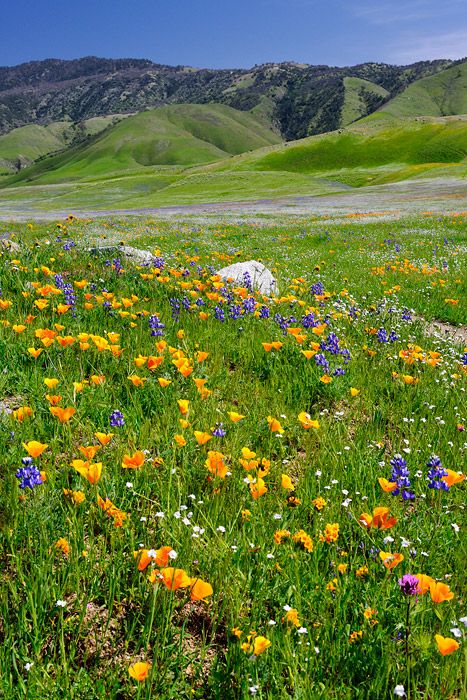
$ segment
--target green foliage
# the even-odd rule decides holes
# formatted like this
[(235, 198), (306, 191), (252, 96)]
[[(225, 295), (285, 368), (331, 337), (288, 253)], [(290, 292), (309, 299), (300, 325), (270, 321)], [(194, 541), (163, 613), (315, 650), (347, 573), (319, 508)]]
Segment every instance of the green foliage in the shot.
[[(453, 471), (465, 470), (463, 344), (429, 330), (422, 319), (440, 318), (465, 327), (466, 217), (423, 216), (389, 221), (356, 215), (345, 221), (287, 217), (243, 224), (202, 225), (199, 220), (161, 220), (115, 217), (36, 224), (0, 223), (0, 234), (13, 232), (22, 250), (0, 256), (2, 288), (0, 317), (0, 447), (3, 455), (0, 479), (0, 695), (8, 699), (67, 700), (71, 698), (247, 700), (256, 686), (256, 697), (267, 699), (371, 700), (390, 696), (400, 683), (411, 700), (464, 697), (467, 679), (463, 658), (467, 637), (461, 618), (465, 617), (465, 480), (442, 492), (428, 488), (426, 463), (433, 452)], [(255, 257), (270, 267), (278, 279), (280, 297), (267, 300), (256, 293), (257, 309), (268, 304), (270, 319), (248, 312), (229, 319), (230, 305), (210, 269)], [(214, 592), (203, 601), (190, 600), (189, 588), (172, 591), (147, 576), (156, 566), (138, 572), (134, 551), (171, 546), (179, 555), (172, 563), (211, 584)], [(334, 332), (351, 355), (344, 373), (323, 384), (321, 367), (302, 353)], [(119, 408), (126, 421), (92, 459), (103, 463), (101, 481), (91, 485), (71, 465), (83, 446), (97, 445), (95, 431), (109, 431), (109, 415)], [(404, 573), (424, 573), (448, 584), (455, 597), (436, 605), (427, 593), (407, 600), (397, 582)], [(377, 478), (390, 476), (390, 458), (399, 451), (406, 457), (416, 498), (411, 502), (382, 491)], [(35, 461), (47, 479), (32, 491), (19, 489), (16, 474), (31, 439), (48, 445)], [(255, 500), (245, 478), (259, 473), (239, 463), (245, 447), (270, 460), (266, 493)], [(154, 251), (158, 266), (136, 267), (119, 252), (120, 242)], [(363, 528), (360, 518), (383, 505), (398, 519), (391, 529)], [(206, 470), (208, 449), (222, 451), (230, 473), (224, 480)], [(57, 273), (74, 289), (76, 307), (58, 314), (65, 297), (46, 288), (58, 284)], [(444, 658), (438, 651), (434, 634), (450, 637), (459, 628), (461, 648)], [(63, 425), (49, 411), (51, 393), (77, 412)], [(276, 530), (306, 531), (314, 541), (311, 553), (285, 535), (279, 544)], [(128, 515), (119, 527), (97, 503), (98, 492)], [(139, 683), (128, 676), (129, 665), (140, 659), (152, 664), (147, 679)], [(265, 636), (272, 644), (254, 658), (245, 641), (249, 634)], [(174, 364), (170, 348), (191, 359), (194, 374), (184, 377)], [(392, 571), (384, 569), (378, 550), (403, 553), (404, 559)], [(221, 421), (227, 433), (200, 446), (193, 430), (210, 432)], [(147, 451), (140, 469), (123, 469), (122, 458), (138, 449)], [(320, 334), (305, 326), (302, 316), (311, 312), (329, 325)], [(162, 319), (165, 348), (150, 333), (148, 315)], [(277, 325), (276, 312), (306, 336), (301, 343)], [(134, 364), (139, 355), (165, 358), (155, 370)], [(321, 541), (327, 523), (340, 523), (337, 542)], [(65, 498), (63, 488), (83, 491), (86, 500), (78, 505)], [(320, 426), (304, 431), (297, 418), (305, 410)], [(20, 422), (8, 411), (30, 405), (34, 415)], [(390, 343), (379, 342), (376, 329), (394, 330), (398, 338)], [(179, 399), (190, 400), (186, 427), (180, 424)], [(58, 335), (49, 348), (38, 338), (46, 327)], [(282, 473), (293, 479), (295, 503), (282, 485)], [(203, 398), (192, 378), (205, 379), (211, 394)], [(270, 432), (268, 415), (281, 421), (283, 434)], [(286, 621), (286, 605), (296, 610), (300, 625)], [(93, 256), (87, 249), (98, 244), (114, 247)], [(402, 355), (415, 345), (420, 347), (410, 364)], [(93, 337), (105, 339), (113, 348), (98, 350)], [(281, 349), (267, 352), (261, 343), (283, 342)], [(227, 312), (224, 323), (214, 317), (217, 304)], [(183, 432), (187, 445), (178, 448), (173, 437)], [(75, 342), (63, 348), (56, 338), (75, 337)], [(147, 380), (137, 387), (127, 378), (135, 374)], [(243, 291), (232, 289), (234, 303), (242, 304)], [(60, 538), (68, 540), (68, 554), (56, 546)], [(245, 416), (235, 424), (229, 418), (230, 410)], [(35, 360), (27, 350), (32, 346), (43, 349)], [(53, 390), (44, 384), (45, 377), (59, 380)], [(334, 367), (344, 359), (325, 352)], [(173, 298), (181, 302), (179, 315), (173, 316)], [(403, 374), (414, 376), (419, 383), (404, 384)], [(105, 261), (121, 258), (123, 271)], [(41, 297), (50, 303), (42, 310), (34, 303)], [(320, 511), (315, 504), (318, 495), (327, 501)], [(312, 287), (320, 281), (326, 294)], [(201, 362), (199, 349), (210, 354)], [(162, 388), (159, 377), (172, 381)]]

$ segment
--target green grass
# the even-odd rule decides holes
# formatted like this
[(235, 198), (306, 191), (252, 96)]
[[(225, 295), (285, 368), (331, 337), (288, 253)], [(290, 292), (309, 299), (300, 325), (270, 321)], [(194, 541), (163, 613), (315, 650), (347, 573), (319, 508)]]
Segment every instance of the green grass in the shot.
[(66, 122), (59, 122), (48, 126), (30, 125), (18, 128), (0, 137), (0, 174), (11, 173), (19, 161), (24, 165), (28, 164), (42, 156), (65, 147), (67, 130), (70, 125)]
[(381, 166), (393, 163), (409, 164), (461, 162), (467, 155), (467, 121), (455, 120), (447, 123), (433, 123), (401, 122), (373, 130), (348, 130), (342, 133), (335, 133), (320, 137), (312, 137), (275, 150), (268, 154), (250, 160), (249, 167), (256, 170), (278, 170), (304, 173), (308, 174), (345, 168), (355, 168)]
[(401, 118), (421, 116), (436, 116), (436, 117), (467, 114), (467, 61), (442, 71), (436, 75), (418, 80), (410, 85), (400, 94), (383, 106), (377, 113), (394, 118)]
[(7, 175), (17, 171), (19, 165), (23, 169), (35, 161), (57, 151), (61, 151), (67, 148), (73, 140), (78, 137), (82, 138), (94, 136), (121, 119), (124, 115), (110, 115), (88, 119), (78, 124), (67, 121), (54, 122), (46, 126), (33, 124), (17, 128), (4, 135), (0, 136), (0, 175)]
[[(5, 211), (23, 209), (94, 209), (131, 208), (211, 202), (240, 201), (291, 196), (332, 194), (350, 187), (355, 188), (399, 182), (410, 179), (446, 177), (461, 179), (467, 176), (467, 121), (461, 117), (390, 120), (381, 115), (357, 122), (344, 130), (285, 144), (265, 146), (246, 153), (226, 156), (227, 149), (234, 153), (267, 138), (274, 140), (276, 135), (264, 128), (264, 119), (219, 106), (182, 105), (163, 108), (129, 117), (95, 137), (85, 146), (78, 146), (39, 162), (12, 178), (4, 178), (0, 190), (0, 206)], [(192, 165), (188, 162), (204, 159), (215, 161)]]
[[(389, 222), (349, 217), (343, 224), (330, 219), (267, 219), (259, 223), (201, 225), (199, 221), (116, 218), (31, 225), (0, 223), (0, 233), (13, 232), (22, 250), (0, 256), (2, 288), (0, 318), (0, 448), (3, 454), (0, 483), (0, 697), (37, 700), (189, 698), (227, 700), (265, 699), (368, 700), (393, 696), (395, 685), (403, 685), (410, 700), (463, 698), (467, 688), (465, 606), (465, 479), (446, 492), (428, 488), (428, 459), (436, 453), (446, 468), (465, 472), (465, 384), (462, 345), (427, 335), (419, 316), (466, 324), (466, 217), (425, 216)], [(234, 288), (231, 297), (214, 282), (211, 269), (252, 257), (262, 260), (276, 275), (281, 296), (273, 300), (254, 295), (258, 312), (231, 318), (233, 305), (243, 306), (242, 292)], [(133, 552), (166, 546), (177, 552), (173, 564), (213, 587), (203, 601), (191, 601), (189, 587), (173, 591), (147, 578), (154, 564), (139, 572)], [(429, 593), (406, 599), (397, 581), (405, 573), (423, 573), (449, 585), (453, 599), (434, 604)], [(406, 457), (415, 497), (411, 502), (382, 491), (377, 479), (391, 477), (390, 461), (397, 452)], [(102, 462), (102, 478), (93, 486), (70, 465), (84, 447), (97, 444), (95, 431), (115, 433), (93, 460)], [(32, 490), (21, 490), (16, 475), (31, 439), (47, 445), (35, 462), (47, 479)], [(323, 368), (301, 353), (333, 332), (351, 357), (323, 350), (333, 381), (322, 383)], [(159, 267), (138, 269), (122, 258), (123, 272), (105, 262), (119, 258), (119, 242), (153, 250)], [(267, 491), (256, 500), (245, 478), (258, 478), (258, 466), (240, 463), (244, 447), (271, 462), (263, 478)], [(398, 520), (392, 528), (365, 530), (358, 520), (378, 506), (386, 506)], [(58, 274), (74, 289), (75, 307), (59, 315), (64, 293), (52, 294)], [(68, 423), (62, 423), (50, 413), (48, 395), (62, 395), (59, 405), (77, 410)], [(207, 470), (208, 449), (221, 452), (230, 473), (224, 479)], [(458, 628), (460, 648), (444, 658), (438, 651), (434, 634), (452, 638)], [(276, 531), (305, 532), (313, 539), (313, 552), (286, 535), (279, 544)], [(126, 516), (121, 525), (98, 505), (97, 495), (111, 500)], [(129, 676), (128, 667), (138, 660), (151, 664), (147, 679), (139, 683)], [(402, 553), (405, 558), (391, 572), (383, 566), (378, 550)], [(145, 463), (136, 470), (122, 468), (123, 455), (145, 450)], [(194, 372), (185, 378), (172, 361), (175, 350), (190, 358)], [(264, 636), (271, 645), (254, 658), (247, 642), (248, 635)], [(193, 431), (211, 432), (221, 422), (227, 432), (200, 446)], [(156, 370), (134, 364), (139, 355), (164, 358)], [(339, 523), (337, 541), (325, 542), (320, 537), (329, 523)], [(117, 250), (91, 256), (86, 250), (97, 243), (114, 244)], [(305, 410), (320, 427), (304, 431), (297, 418)], [(164, 325), (160, 338), (151, 335), (149, 317), (155, 313)], [(33, 416), (20, 421), (7, 411), (29, 405)], [(118, 408), (124, 415), (124, 426), (110, 428), (109, 415)], [(64, 496), (64, 489), (83, 492), (85, 500), (77, 506)], [(48, 348), (39, 340), (40, 328), (59, 334)], [(400, 354), (417, 344), (420, 356), (409, 365)], [(303, 345), (279, 326), (301, 327)], [(376, 331), (383, 328), (398, 338), (380, 343)], [(262, 342), (282, 341), (281, 350), (265, 352)], [(282, 434), (269, 430), (268, 415), (281, 422)], [(178, 400), (191, 402), (183, 426)], [(205, 379), (209, 395), (202, 396), (193, 379)], [(286, 605), (296, 611), (298, 626), (286, 620)], [(76, 341), (63, 349), (56, 339), (68, 336)], [(283, 474), (293, 480), (293, 493), (282, 486)], [(146, 380), (139, 388), (127, 379), (134, 374)], [(229, 420), (230, 410), (245, 416), (239, 423)], [(319, 336), (308, 325), (328, 323)], [(57, 378), (56, 388), (47, 388), (43, 378)], [(413, 375), (419, 383), (404, 384), (402, 375)], [(429, 364), (430, 352), (440, 354), (441, 362)], [(50, 303), (41, 310), (34, 302), (41, 297)], [(174, 436), (182, 434), (187, 445), (177, 446)], [(27, 349), (43, 348), (36, 360)], [(318, 511), (316, 497), (327, 503)], [(171, 380), (164, 389), (157, 379)]]
[(345, 94), (341, 117), (341, 125), (346, 126), (366, 115), (367, 107), (364, 100), (360, 94), (362, 90), (375, 96), (384, 98), (388, 96), (388, 91), (384, 88), (376, 84), (366, 80), (354, 77), (345, 77), (344, 82)]

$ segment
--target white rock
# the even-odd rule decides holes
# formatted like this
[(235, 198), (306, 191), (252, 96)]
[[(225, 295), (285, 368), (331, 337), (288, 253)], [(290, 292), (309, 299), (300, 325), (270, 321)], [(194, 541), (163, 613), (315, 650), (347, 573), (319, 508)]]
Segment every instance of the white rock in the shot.
[(117, 257), (124, 257), (128, 258), (137, 264), (149, 264), (153, 261), (155, 256), (149, 251), (125, 245), (98, 245), (90, 249), (90, 252), (95, 253), (107, 253)]
[(268, 296), (277, 295), (278, 291), (277, 283), (270, 270), (261, 263), (253, 259), (248, 261), (235, 263), (222, 269), (217, 272), (225, 281), (230, 281), (234, 284), (241, 286), (245, 286), (244, 273), (249, 273), (253, 287), (263, 294)]

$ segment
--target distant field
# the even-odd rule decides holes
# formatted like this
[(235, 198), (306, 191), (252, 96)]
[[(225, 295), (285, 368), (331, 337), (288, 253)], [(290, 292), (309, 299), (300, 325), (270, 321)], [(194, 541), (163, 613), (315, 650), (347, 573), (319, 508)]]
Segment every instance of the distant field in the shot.
[[(249, 201), (282, 197), (346, 194), (366, 187), (415, 180), (455, 179), (461, 183), (467, 176), (467, 119), (461, 117), (394, 120), (383, 116), (357, 122), (345, 130), (285, 144), (267, 146), (250, 152), (227, 156), (220, 148), (241, 149), (248, 145), (243, 138), (247, 132), (249, 139), (277, 138), (272, 132), (264, 132), (260, 122), (250, 115), (241, 115), (248, 122), (234, 122), (238, 130), (225, 129), (225, 122), (234, 119), (228, 107), (213, 114), (212, 108), (198, 112), (192, 105), (188, 111), (164, 109), (164, 120), (149, 112), (126, 119), (99, 136), (91, 144), (40, 162), (14, 177), (2, 181), (10, 187), (0, 187), (0, 210), (17, 212), (23, 207), (33, 210), (65, 210), (70, 207), (85, 211), (200, 204), (206, 202)], [(145, 149), (145, 138), (149, 131), (149, 123), (172, 135), (166, 151)], [(203, 165), (143, 165), (140, 161), (205, 157), (216, 161)], [(203, 127), (210, 134), (211, 142), (201, 140)], [(248, 120), (252, 120), (258, 133), (249, 131)], [(227, 132), (231, 142), (224, 141)], [(138, 137), (133, 138), (136, 125)]]

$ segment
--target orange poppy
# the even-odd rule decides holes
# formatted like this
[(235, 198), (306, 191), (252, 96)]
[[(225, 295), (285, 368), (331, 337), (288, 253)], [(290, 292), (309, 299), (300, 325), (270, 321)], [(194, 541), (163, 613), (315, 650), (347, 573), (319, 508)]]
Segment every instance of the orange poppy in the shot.
[(95, 446), (81, 446), (79, 447), (79, 451), (84, 455), (85, 459), (93, 459), (98, 451), (102, 448), (99, 444)]
[(94, 434), (95, 436), (101, 444), (102, 445), (107, 445), (110, 441), (112, 438), (114, 434), (112, 433), (95, 432)]
[(199, 445), (203, 445), (205, 444), (212, 439), (213, 436), (208, 433), (194, 430), (194, 435)]
[(122, 463), (122, 467), (128, 469), (136, 469), (140, 468), (143, 464), (145, 460), (145, 454), (141, 451), (135, 451), (133, 455), (124, 454)]
[(213, 590), (212, 586), (208, 583), (197, 578), (190, 578), (190, 596), (191, 600), (195, 601), (202, 600), (207, 597), (213, 595)]
[(441, 582), (434, 581), (430, 586), (430, 593), (433, 603), (441, 603), (450, 600), (454, 598), (454, 593), (450, 589), (448, 585)]
[(75, 413), (76, 409), (72, 407), (63, 408), (56, 406), (50, 406), (49, 409), (52, 414), (59, 419), (62, 424), (68, 422)]
[(208, 456), (205, 462), (205, 465), (210, 473), (223, 479), (224, 479), (228, 471), (228, 468), (225, 463), (225, 458), (223, 454), (219, 452), (208, 450)]
[(419, 582), (417, 592), (422, 595), (426, 593), (430, 588), (431, 585), (435, 582), (433, 578), (427, 575), (423, 574), (417, 574), (415, 575)]
[(447, 475), (442, 477), (442, 480), (450, 487), (457, 483), (461, 482), (466, 478), (464, 474), (459, 473), (449, 469), (445, 469)]
[(129, 667), (128, 671), (130, 676), (139, 682), (144, 681), (147, 677), (149, 673), (151, 666), (148, 662), (136, 662)]
[(284, 431), (283, 427), (282, 427), (280, 422), (276, 419), (268, 415), (267, 420), (270, 432), (274, 432), (283, 433)]
[(387, 493), (392, 491), (397, 487), (397, 483), (395, 482), (391, 482), (384, 478), (378, 478), (378, 481), (383, 491)]
[(451, 638), (445, 638), (437, 634), (435, 637), (439, 652), (444, 656), (448, 655), (452, 653), (458, 649), (460, 645), (455, 639)]
[(88, 482), (92, 484), (96, 484), (100, 480), (102, 471), (102, 463), (92, 463), (86, 462), (80, 459), (76, 459), (78, 460), (73, 460), (71, 464), (75, 470), (82, 475)]
[(170, 590), (177, 590), (181, 588), (188, 588), (191, 584), (191, 579), (183, 569), (169, 567), (167, 568), (162, 568), (159, 573), (160, 573), (161, 579), (165, 586)]
[(404, 560), (404, 556), (399, 553), (392, 553), (380, 551), (379, 555), (384, 565), (388, 569), (392, 569)]
[(36, 458), (40, 456), (48, 446), (48, 444), (44, 444), (36, 441), (30, 441), (27, 443), (22, 443), (24, 447), (28, 453), (32, 458)]
[(373, 515), (366, 513), (362, 513), (359, 520), (366, 528), (374, 527), (382, 530), (391, 528), (397, 523), (397, 519), (393, 515), (391, 518), (389, 508), (383, 507), (377, 507), (373, 509)]

